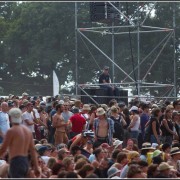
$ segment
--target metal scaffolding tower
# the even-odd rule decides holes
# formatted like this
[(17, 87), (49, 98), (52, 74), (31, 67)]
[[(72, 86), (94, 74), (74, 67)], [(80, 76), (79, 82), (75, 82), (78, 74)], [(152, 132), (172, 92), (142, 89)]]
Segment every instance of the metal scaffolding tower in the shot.
[[(174, 2), (173, 19), (173, 29), (160, 27), (147, 26), (146, 27), (145, 22), (148, 17), (150, 13), (156, 5), (158, 3), (154, 2), (154, 5), (147, 14), (142, 22), (140, 22), (139, 17), (139, 12), (136, 13), (138, 13), (137, 17), (138, 17), (137, 23), (134, 23), (132, 19), (127, 17), (120, 9), (115, 6), (112, 2), (109, 1), (105, 3), (107, 3), (112, 6), (115, 10), (129, 22), (129, 25), (114, 25), (113, 20), (111, 26), (92, 27), (82, 28), (78, 27), (77, 12), (77, 2), (75, 2), (75, 39), (76, 37), (75, 45), (75, 49), (76, 77), (76, 97), (78, 94), (78, 88), (82, 89), (83, 84), (78, 84), (78, 62), (77, 58), (78, 50), (78, 34), (82, 37), (87, 41), (112, 63), (113, 83), (111, 84), (116, 84), (122, 86), (126, 84), (135, 85), (137, 86), (137, 93), (138, 97), (140, 96), (141, 92), (141, 88), (148, 87), (169, 87), (174, 88), (174, 98), (178, 97), (177, 96), (176, 72), (176, 67), (175, 44), (175, 27), (176, 29), (175, 20), (175, 4)], [(122, 29), (126, 28), (130, 29), (133, 28), (137, 30), (131, 32), (131, 34), (134, 33), (138, 34), (137, 35), (137, 65), (134, 70), (137, 70), (138, 73), (137, 80), (131, 77), (132, 71), (129, 73), (125, 72), (114, 60), (114, 35), (128, 34), (128, 31), (120, 32), (114, 30), (117, 29)], [(168, 84), (148, 83), (144, 82), (145, 79), (155, 63), (168, 42), (172, 37), (174, 41), (174, 61), (173, 59), (174, 67), (173, 66), (174, 70), (173, 69), (174, 75), (174, 84)], [(141, 44), (140, 34), (147, 33), (152, 33), (154, 32), (167, 32), (167, 34), (162, 41), (158, 44), (156, 46), (145, 58), (141, 59), (140, 56), (140, 42)], [(112, 57), (110, 57), (104, 52), (89, 38), (83, 33), (85, 32), (102, 33), (100, 32), (107, 29), (107, 28), (112, 30), (105, 33), (112, 36)], [(145, 61), (146, 61), (149, 56), (162, 44), (164, 44), (163, 45), (153, 62), (142, 79), (140, 79), (140, 72), (141, 70), (140, 65)], [(115, 83), (114, 80), (114, 69), (115, 65), (126, 77), (123, 81), (123, 82), (127, 79), (131, 80), (129, 81), (131, 82), (119, 83)], [(141, 30), (142, 27), (145, 30)], [(95, 85), (99, 85), (97, 84), (92, 84)]]

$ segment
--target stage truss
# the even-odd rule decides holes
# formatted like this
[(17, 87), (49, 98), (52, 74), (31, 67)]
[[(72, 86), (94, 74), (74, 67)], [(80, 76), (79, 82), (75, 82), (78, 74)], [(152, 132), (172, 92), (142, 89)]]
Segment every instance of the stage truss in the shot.
[[(86, 87), (99, 86), (99, 84), (78, 84), (78, 68), (77, 64), (78, 64), (77, 52), (78, 48), (77, 45), (78, 39), (78, 35), (79, 35), (92, 45), (95, 48), (105, 57), (113, 64), (113, 68), (115, 65), (120, 71), (126, 75), (126, 78), (121, 82), (123, 83), (114, 83), (114, 78), (112, 84), (117, 85), (123, 89), (124, 88), (132, 88), (132, 89), (136, 86), (138, 90), (137, 92), (137, 96), (140, 97), (141, 95), (141, 89), (144, 88), (164, 88), (164, 87), (168, 89), (167, 93), (169, 93), (168, 96), (160, 97), (157, 98), (165, 98), (176, 99), (177, 97), (176, 72), (176, 68), (175, 45), (175, 11), (173, 11), (173, 21), (174, 19), (173, 26), (174, 26), (172, 29), (168, 28), (148, 26), (145, 25), (146, 20), (148, 17), (150, 13), (156, 5), (158, 3), (154, 2), (154, 6), (150, 9), (143, 21), (141, 23), (138, 18), (137, 23), (133, 22), (133, 20), (129, 18), (115, 6), (110, 2), (109, 1), (105, 3), (108, 3), (122, 16), (129, 22), (129, 25), (121, 26), (117, 26), (111, 25), (113, 26), (99, 27), (92, 27), (82, 28), (77, 26), (78, 22), (77, 17), (77, 3), (75, 3), (75, 32), (76, 40), (75, 44), (76, 74), (76, 80), (75, 84), (76, 88), (76, 96), (78, 96), (78, 89), (84, 91), (83, 88)], [(84, 32), (97, 33), (101, 33), (101, 35), (103, 30), (107, 35), (111, 35), (112, 37), (115, 35), (128, 34), (129, 32), (128, 31), (120, 32), (115, 32), (114, 30), (118, 28), (118, 29), (125, 28), (134, 28), (137, 30), (130, 32), (137, 34), (137, 57), (138, 63), (135, 68), (136, 69), (133, 69), (138, 71), (138, 78), (136, 81), (135, 79), (131, 77), (131, 76), (133, 72), (132, 70), (129, 74), (121, 68), (118, 64), (114, 62), (114, 56), (113, 54), (111, 58), (97, 46), (91, 39), (86, 36)], [(167, 42), (172, 38), (174, 39), (174, 57), (173, 61), (174, 79), (174, 84), (167, 84), (151, 83), (145, 82), (145, 79), (155, 63), (163, 50), (166, 46)], [(154, 32), (167, 32), (167, 34), (162, 41), (158, 43), (146, 57), (141, 60), (140, 59), (140, 40), (139, 35), (142, 33), (152, 33)], [(147, 72), (141, 80), (140, 77), (140, 65), (147, 60), (150, 55), (156, 50), (161, 46), (159, 45), (163, 45)], [(90, 95), (85, 92), (84, 93), (88, 96), (97, 104), (94, 99)], [(112, 42), (112, 52), (114, 47), (113, 44), (113, 40)], [(174, 97), (170, 96), (174, 91)], [(126, 79), (130, 80), (130, 82), (125, 82)], [(113, 31), (106, 31), (107, 29), (111, 29)], [(144, 28), (146, 30), (141, 30), (140, 28)], [(114, 76), (114, 67), (113, 69), (113, 78)]]

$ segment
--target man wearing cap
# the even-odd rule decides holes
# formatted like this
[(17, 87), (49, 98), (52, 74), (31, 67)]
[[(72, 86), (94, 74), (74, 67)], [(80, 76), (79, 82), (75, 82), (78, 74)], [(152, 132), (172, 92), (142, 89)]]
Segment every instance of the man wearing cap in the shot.
[(112, 142), (114, 130), (114, 123), (112, 119), (106, 117), (106, 113), (104, 109), (100, 107), (100, 108), (97, 109), (96, 114), (98, 117), (94, 120), (94, 124), (95, 140), (98, 141), (100, 144), (105, 143), (109, 143), (107, 144), (112, 145)]
[(26, 106), (27, 109), (26, 110), (22, 115), (23, 124), (32, 132), (34, 139), (35, 137), (35, 133), (34, 124), (37, 123), (38, 123), (36, 118), (35, 116), (35, 112), (33, 110), (33, 104), (29, 102)]
[(111, 82), (110, 76), (109, 73), (109, 68), (108, 66), (104, 66), (102, 74), (99, 76), (99, 83), (102, 88), (107, 89), (108, 95), (109, 96), (119, 96), (119, 92), (117, 88), (110, 84)]
[(10, 178), (26, 178), (29, 168), (29, 161), (28, 156), (30, 152), (30, 155), (32, 160), (33, 166), (34, 171), (36, 176), (40, 176), (40, 171), (38, 165), (36, 152), (34, 147), (34, 143), (32, 134), (27, 127), (20, 125), (22, 121), (21, 117), (22, 111), (18, 108), (12, 108), (9, 112), (9, 114), (11, 118), (12, 123), (12, 127), (7, 131), (5, 138), (0, 150), (0, 156), (2, 156), (6, 151), (8, 148), (9, 162), (10, 162), (9, 173)]
[(0, 111), (0, 144), (1, 144), (7, 131), (10, 127), (10, 123), (8, 113), (7, 113), (9, 109), (8, 106), (7, 102), (2, 102), (1, 107), (2, 111)]

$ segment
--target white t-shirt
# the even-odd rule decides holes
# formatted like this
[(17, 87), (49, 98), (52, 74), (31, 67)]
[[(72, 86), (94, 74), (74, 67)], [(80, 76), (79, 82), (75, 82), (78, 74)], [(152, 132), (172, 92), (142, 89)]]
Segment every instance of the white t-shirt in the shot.
[[(33, 109), (35, 113), (35, 116), (38, 120), (40, 117), (40, 116), (37, 110), (38, 109), (33, 108)], [(33, 116), (33, 112), (31, 112), (32, 114)]]
[(32, 125), (27, 125), (26, 121), (24, 120), (28, 120), (29, 122), (33, 122), (33, 118), (34, 119), (32, 114), (26, 111), (22, 114), (22, 121), (25, 126), (32, 132), (35, 132), (34, 128), (34, 124)]

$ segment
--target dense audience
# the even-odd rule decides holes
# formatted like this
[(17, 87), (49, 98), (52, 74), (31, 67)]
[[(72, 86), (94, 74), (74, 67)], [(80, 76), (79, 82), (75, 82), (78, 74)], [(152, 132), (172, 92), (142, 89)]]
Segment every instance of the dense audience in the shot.
[(30, 97), (25, 91), (21, 97), (10, 94), (7, 98), (0, 97), (0, 178), (100, 178), (109, 178), (113, 179), (128, 178), (180, 178), (180, 100), (168, 101), (140, 101), (137, 97), (127, 104), (123, 102), (119, 102), (115, 99), (111, 99), (109, 104), (83, 104), (80, 99), (75, 99), (67, 96), (61, 97), (59, 94), (54, 97), (48, 96), (45, 99), (41, 96)]

